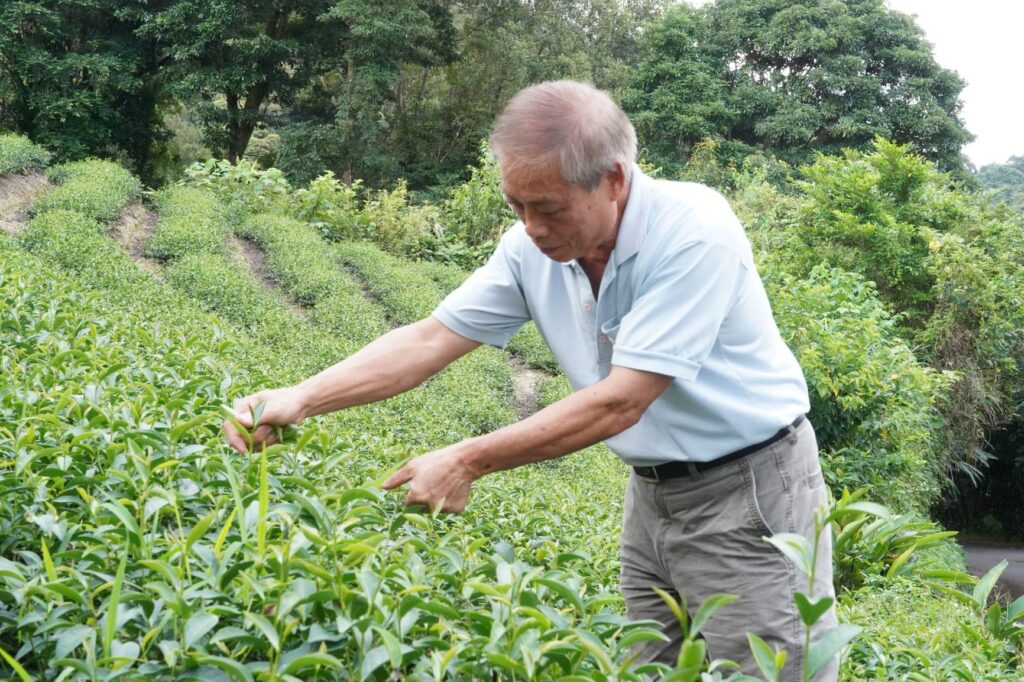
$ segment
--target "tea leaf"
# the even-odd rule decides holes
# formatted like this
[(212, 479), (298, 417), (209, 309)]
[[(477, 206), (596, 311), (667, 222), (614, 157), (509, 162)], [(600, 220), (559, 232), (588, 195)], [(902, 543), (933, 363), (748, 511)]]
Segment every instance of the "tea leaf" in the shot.
[(863, 629), (859, 626), (848, 624), (842, 624), (828, 630), (817, 640), (812, 643), (809, 650), (805, 671), (805, 675), (809, 678), (813, 678), (838, 652), (858, 635)]

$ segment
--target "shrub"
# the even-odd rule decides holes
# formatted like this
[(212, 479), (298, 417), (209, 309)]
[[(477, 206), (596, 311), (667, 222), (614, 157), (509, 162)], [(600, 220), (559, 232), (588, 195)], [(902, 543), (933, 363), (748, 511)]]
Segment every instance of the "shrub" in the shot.
[(156, 205), (159, 216), (157, 225), (146, 247), (147, 255), (164, 261), (188, 254), (202, 253), (223, 255), (227, 253), (227, 238), (231, 229), (229, 213), (222, 200), (209, 190), (187, 187), (175, 186), (162, 191), (156, 197)]
[(846, 153), (841, 157), (822, 157), (802, 171), (805, 178), (785, 239), (783, 267), (795, 275), (805, 274), (821, 260), (874, 281), (880, 296), (899, 316), (901, 334), (922, 359), (937, 369), (957, 371), (961, 377), (942, 406), (947, 438), (939, 445), (947, 472), (963, 471), (977, 478), (978, 454), (993, 431), (1010, 420), (1024, 392), (1024, 335), (1024, 309), (1021, 305), (1024, 221), (1008, 210), (991, 208), (985, 200), (955, 188), (949, 176), (903, 147), (878, 139), (871, 151)]
[(292, 198), (291, 214), (298, 219), (307, 222), (327, 238), (335, 241), (346, 239), (370, 238), (369, 225), (361, 210), (359, 198), (362, 190), (362, 184), (359, 179), (348, 185), (339, 182), (329, 170), (328, 172), (310, 181), (308, 188), (296, 190)]
[(423, 246), (429, 239), (442, 233), (442, 218), (440, 210), (431, 204), (414, 205), (410, 203), (407, 186), (404, 180), (399, 180), (395, 188), (391, 190), (379, 190), (368, 197), (363, 205), (363, 216), (370, 234), (375, 242), (383, 249), (394, 254), (415, 257), (423, 253)]
[(435, 255), (442, 255), (444, 244), (459, 244), (465, 248), (465, 254), (440, 260), (450, 260), (464, 267), (482, 264), (493, 250), (502, 233), (517, 220), (515, 215), (505, 201), (501, 188), (500, 169), (485, 140), (481, 145), (478, 165), (470, 169), (470, 179), (451, 189), (444, 203), (444, 212), (448, 219), (447, 226), (438, 236), (442, 244), (435, 247)]
[(65, 209), (77, 211), (103, 223), (109, 224), (116, 220), (125, 206), (137, 199), (141, 191), (141, 182), (120, 165), (109, 161), (92, 159), (53, 166), (47, 170), (47, 178), (60, 185), (47, 195), (38, 200), (33, 209), (36, 214), (56, 209)]
[(13, 173), (25, 173), (44, 170), (52, 155), (42, 146), (32, 143), (27, 137), (13, 134), (0, 134), (0, 176)]
[(197, 162), (185, 169), (185, 183), (191, 186), (207, 189), (215, 193), (226, 202), (238, 202), (253, 212), (264, 212), (275, 208), (286, 210), (290, 204), (292, 187), (279, 169), (258, 170), (251, 162), (243, 160), (236, 165), (224, 160), (210, 159), (204, 162)]
[(878, 300), (873, 285), (857, 275), (818, 265), (805, 280), (778, 271), (771, 260), (761, 265), (765, 273), (779, 273), (766, 278), (780, 330), (798, 358), (808, 382), (812, 406), (811, 415), (821, 446), (826, 479), (834, 490), (870, 486), (881, 503), (899, 510), (926, 512), (940, 491), (941, 451), (936, 455), (941, 418), (937, 409), (954, 377), (922, 366), (899, 336), (894, 318)]

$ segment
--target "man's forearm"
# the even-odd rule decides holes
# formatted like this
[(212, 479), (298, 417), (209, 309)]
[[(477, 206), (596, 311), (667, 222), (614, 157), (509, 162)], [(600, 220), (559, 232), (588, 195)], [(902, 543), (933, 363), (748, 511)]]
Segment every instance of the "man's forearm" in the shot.
[(632, 373), (623, 380), (606, 380), (568, 396), (524, 420), (480, 437), (469, 439), (456, 446), (475, 478), (494, 471), (513, 468), (528, 463), (556, 458), (582, 449), (616, 435), (635, 424), (653, 401), (671, 381), (668, 377), (644, 373)]
[(438, 372), (453, 360), (479, 345), (444, 328), (436, 320), (428, 319), (388, 332), (344, 360), (295, 386), (301, 397), (306, 417), (385, 399), (417, 386)]

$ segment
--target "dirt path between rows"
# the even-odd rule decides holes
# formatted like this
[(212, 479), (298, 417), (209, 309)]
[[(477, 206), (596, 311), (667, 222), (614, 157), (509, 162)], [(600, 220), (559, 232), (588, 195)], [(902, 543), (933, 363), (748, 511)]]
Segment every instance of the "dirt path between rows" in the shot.
[(280, 295), (292, 313), (299, 317), (305, 317), (309, 314), (307, 309), (291, 300), (278, 286), (267, 268), (265, 255), (254, 241), (235, 235), (229, 235), (228, 244), (231, 255), (246, 268), (247, 272), (267, 289)]
[(149, 239), (156, 227), (158, 217), (156, 213), (146, 208), (141, 204), (132, 204), (125, 208), (118, 220), (109, 230), (108, 236), (115, 240), (140, 267), (157, 276), (161, 274), (161, 267), (158, 261), (145, 256), (145, 249)]
[(10, 234), (18, 233), (28, 218), (28, 212), (34, 202), (40, 197), (51, 190), (53, 186), (42, 173), (33, 173), (25, 175), (15, 174), (0, 177), (0, 230)]
[(522, 360), (510, 356), (509, 363), (512, 372), (513, 386), (513, 406), (519, 418), (523, 419), (536, 412), (539, 387), (550, 375), (540, 370), (530, 368)]

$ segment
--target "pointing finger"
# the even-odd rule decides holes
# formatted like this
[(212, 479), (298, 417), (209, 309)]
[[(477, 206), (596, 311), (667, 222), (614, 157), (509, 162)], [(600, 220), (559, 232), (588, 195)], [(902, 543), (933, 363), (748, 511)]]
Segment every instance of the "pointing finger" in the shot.
[(387, 491), (400, 486), (410, 481), (413, 477), (412, 468), (406, 465), (402, 467), (381, 484), (381, 487)]

